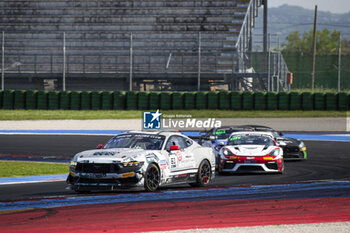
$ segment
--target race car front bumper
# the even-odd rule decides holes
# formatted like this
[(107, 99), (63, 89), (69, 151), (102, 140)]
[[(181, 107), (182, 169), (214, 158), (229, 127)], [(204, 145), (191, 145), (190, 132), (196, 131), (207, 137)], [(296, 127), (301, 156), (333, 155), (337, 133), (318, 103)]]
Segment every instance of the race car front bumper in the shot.
[(283, 160), (282, 158), (262, 157), (249, 157), (239, 156), (241, 157), (237, 157), (234, 159), (221, 159), (220, 161), (219, 168), (219, 172), (245, 173), (248, 172), (281, 172), (282, 170), (282, 166)]
[(143, 187), (143, 173), (142, 164), (139, 166), (133, 166), (121, 167), (117, 164), (87, 164), (71, 163), (69, 176), (67, 178), (66, 182), (70, 185), (71, 189), (78, 190), (112, 190), (122, 188)]

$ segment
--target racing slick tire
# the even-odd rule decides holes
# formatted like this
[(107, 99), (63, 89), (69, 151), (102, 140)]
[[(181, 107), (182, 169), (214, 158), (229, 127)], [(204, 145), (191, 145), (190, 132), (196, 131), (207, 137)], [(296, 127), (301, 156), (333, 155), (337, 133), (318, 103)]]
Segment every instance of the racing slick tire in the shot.
[(160, 180), (160, 171), (157, 165), (153, 163), (147, 167), (144, 177), (144, 187), (146, 191), (153, 192), (157, 190), (159, 186)]
[(196, 177), (196, 181), (195, 183), (191, 183), (189, 184), (193, 187), (204, 187), (208, 185), (211, 179), (211, 167), (208, 161), (206, 160), (204, 160), (200, 163)]

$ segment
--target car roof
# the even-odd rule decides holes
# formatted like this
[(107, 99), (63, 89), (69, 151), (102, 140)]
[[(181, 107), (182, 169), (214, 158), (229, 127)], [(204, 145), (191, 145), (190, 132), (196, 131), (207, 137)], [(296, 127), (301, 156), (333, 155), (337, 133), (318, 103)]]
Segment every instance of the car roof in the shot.
[(252, 131), (243, 131), (239, 132), (234, 132), (229, 136), (232, 137), (234, 135), (248, 134), (253, 135), (268, 136), (272, 137), (273, 138), (274, 138), (273, 134), (270, 132), (253, 131)]
[(123, 134), (128, 134), (132, 133), (137, 134), (146, 134), (159, 135), (168, 136), (169, 134), (173, 135), (177, 135), (186, 136), (184, 135), (180, 132), (178, 131), (174, 131), (168, 130), (166, 131), (131, 131), (121, 133)]

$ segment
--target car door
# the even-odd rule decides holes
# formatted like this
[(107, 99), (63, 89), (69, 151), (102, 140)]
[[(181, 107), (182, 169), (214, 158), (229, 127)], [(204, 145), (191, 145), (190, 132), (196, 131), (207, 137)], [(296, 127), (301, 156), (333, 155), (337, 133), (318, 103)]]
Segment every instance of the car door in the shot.
[[(193, 154), (189, 148), (190, 144), (191, 146), (191, 141), (181, 136), (177, 135), (170, 136), (165, 146), (165, 150), (167, 154), (167, 159), (169, 167), (171, 171), (180, 171), (189, 169), (194, 167), (194, 158)], [(178, 150), (169, 150), (172, 145), (178, 146), (181, 148)]]

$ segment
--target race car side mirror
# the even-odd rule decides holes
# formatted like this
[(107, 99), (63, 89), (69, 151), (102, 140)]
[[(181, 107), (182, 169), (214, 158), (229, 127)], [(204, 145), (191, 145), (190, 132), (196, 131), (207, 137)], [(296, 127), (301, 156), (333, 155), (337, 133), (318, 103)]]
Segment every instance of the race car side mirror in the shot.
[(180, 147), (177, 145), (173, 145), (171, 146), (170, 147), (170, 151), (176, 150), (180, 150)]
[(211, 135), (210, 137), (209, 135), (209, 140), (214, 141), (212, 140), (216, 140), (216, 136)]
[(103, 144), (99, 144), (98, 146), (97, 144), (97, 149), (101, 149), (103, 146)]
[(279, 132), (279, 136), (283, 136), (284, 134), (281, 132)]

